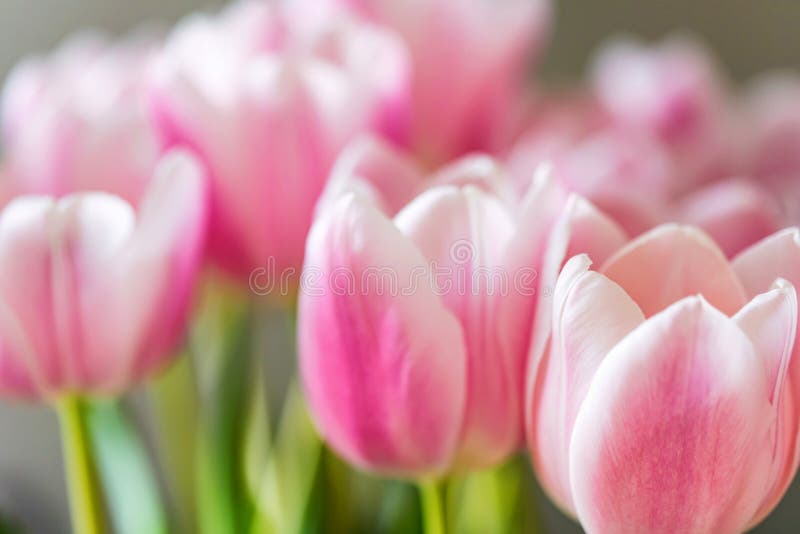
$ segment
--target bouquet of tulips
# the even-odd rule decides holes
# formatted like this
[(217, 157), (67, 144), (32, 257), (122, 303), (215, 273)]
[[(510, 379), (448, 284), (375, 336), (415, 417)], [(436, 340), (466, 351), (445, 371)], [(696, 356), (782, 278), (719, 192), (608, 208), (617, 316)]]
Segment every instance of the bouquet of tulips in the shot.
[(24, 60), (11, 72), (3, 88), (0, 191), (0, 397), (51, 405), (59, 413), (73, 532), (93, 533), (544, 532), (538, 486), (556, 506), (590, 533), (741, 532), (759, 524), (780, 503), (800, 465), (800, 341), (796, 341), (800, 267), (800, 163), (800, 78), (771, 76), (734, 91), (703, 46), (681, 35), (653, 45), (619, 39), (600, 50), (585, 83), (553, 90), (528, 76), (546, 41), (553, 6), (546, 0), (254, 0), (234, 2), (220, 12), (190, 15), (165, 34), (140, 32), (119, 41), (89, 32), (70, 38), (51, 54)]

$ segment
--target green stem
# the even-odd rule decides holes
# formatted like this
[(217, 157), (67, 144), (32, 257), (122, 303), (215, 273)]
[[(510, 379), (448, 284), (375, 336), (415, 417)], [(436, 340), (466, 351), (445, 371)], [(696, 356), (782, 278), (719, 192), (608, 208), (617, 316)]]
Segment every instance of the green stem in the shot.
[(90, 444), (81, 401), (78, 397), (65, 397), (56, 404), (61, 427), (65, 472), (70, 502), (72, 523), (74, 534), (99, 534), (102, 530), (102, 517), (100, 500), (94, 478)]
[(166, 476), (177, 513), (182, 532), (193, 532), (197, 530), (195, 523), (195, 492), (196, 484), (194, 466), (198, 416), (197, 395), (192, 366), (188, 355), (184, 354), (160, 377), (150, 383), (148, 390), (151, 410), (158, 432), (160, 449), (163, 460), (160, 467), (166, 471)]
[(445, 526), (442, 493), (441, 493), (439, 483), (434, 480), (420, 480), (418, 484), (421, 499), (424, 529), (425, 534), (446, 534)]

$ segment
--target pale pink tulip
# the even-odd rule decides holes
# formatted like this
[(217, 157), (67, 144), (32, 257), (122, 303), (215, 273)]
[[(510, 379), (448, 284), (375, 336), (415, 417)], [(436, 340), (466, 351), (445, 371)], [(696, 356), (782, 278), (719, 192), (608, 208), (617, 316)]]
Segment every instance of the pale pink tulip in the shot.
[(473, 151), (496, 152), (506, 140), (507, 134), (514, 129), (513, 119), (522, 111), (521, 94), (533, 60), (540, 54), (549, 31), (551, 6), (549, 0), (509, 0), (501, 2), (488, 2), (484, 0), (328, 0), (348, 7), (398, 32), (405, 40), (410, 51), (413, 69), (411, 150), (422, 160), (431, 165), (440, 165)]
[(716, 67), (711, 54), (698, 43), (686, 38), (672, 37), (657, 45), (648, 46), (629, 40), (618, 40), (602, 48), (593, 66), (593, 86), (599, 102), (618, 124), (632, 129), (640, 135), (648, 135), (662, 143), (678, 166), (678, 173), (673, 177), (675, 190), (687, 191), (700, 182), (727, 177), (741, 166), (739, 140), (727, 96), (727, 87)]
[[(522, 396), (526, 355), (534, 337), (534, 317), (567, 254), (585, 250), (601, 256), (627, 241), (619, 229), (579, 197), (569, 197), (542, 173), (520, 205), (511, 204), (503, 193), (503, 170), (489, 158), (469, 158), (452, 164), (429, 179), (386, 148), (366, 142), (346, 152), (331, 184), (339, 195), (325, 196), (308, 241), (303, 284), (300, 291), (298, 338), (301, 370), (310, 410), (324, 438), (344, 457), (362, 468), (406, 476), (432, 474), (494, 465), (516, 450), (522, 440)], [(420, 192), (402, 207), (402, 199), (415, 187)]]
[(19, 193), (61, 196), (76, 191), (93, 190), (110, 192), (136, 206), (149, 183), (160, 154), (159, 141), (149, 121), (145, 87), (146, 66), (155, 46), (153, 40), (144, 36), (113, 44), (100, 35), (82, 34), (70, 39), (49, 56), (28, 58), (13, 69), (4, 87), (2, 102), (2, 140), (6, 169), (11, 183), (5, 184)]
[(17, 196), (0, 213), (0, 394), (20, 398), (51, 399), (65, 393), (111, 394), (120, 392), (169, 362), (182, 331), (202, 252), (206, 210), (205, 185), (199, 164), (186, 154), (176, 153), (165, 156), (157, 167), (156, 173), (137, 209), (119, 197), (103, 193), (70, 194), (59, 199), (45, 196)]
[(799, 367), (792, 359), (798, 316), (794, 285), (780, 277), (800, 279), (800, 251), (795, 230), (778, 234), (748, 250), (731, 264), (708, 236), (691, 227), (664, 225), (627, 244), (592, 271), (589, 255), (574, 256), (566, 265), (557, 280), (553, 301), (553, 323), (546, 352), (529, 376), (527, 430), (535, 468), (547, 492), (566, 512), (577, 517), (588, 532), (741, 532), (755, 525), (777, 505), (798, 467), (798, 419), (795, 387), (789, 367)]
[(748, 165), (744, 171), (775, 194), (792, 224), (800, 224), (800, 139), (800, 79), (796, 75), (772, 74), (759, 79), (748, 91), (743, 102), (743, 121), (742, 128), (745, 132), (748, 161)]
[(356, 135), (371, 128), (396, 140), (405, 136), (402, 120), (406, 113), (407, 72), (405, 48), (392, 34), (342, 14), (324, 15), (320, 10), (298, 11), (278, 2), (238, 2), (217, 15), (192, 15), (175, 27), (156, 66), (152, 91), (152, 106), (166, 146), (185, 145), (195, 149), (209, 169), (212, 186), (212, 210), (210, 228), (210, 252), (215, 262), (242, 278), (273, 258), (278, 269), (301, 267), (305, 239), (312, 220), (313, 209), (339, 151)]
[(545, 162), (552, 166), (554, 175), (562, 187), (584, 196), (623, 227), (629, 235), (636, 236), (660, 224), (674, 221), (697, 225), (710, 234), (730, 257), (787, 225), (788, 213), (764, 183), (735, 178), (698, 183), (684, 191), (686, 183), (679, 179), (681, 168), (671, 149), (660, 140), (619, 123), (605, 113), (589, 98), (580, 97), (543, 104), (543, 112), (534, 114), (531, 127), (518, 141), (506, 158), (518, 190), (524, 192), (535, 169)]

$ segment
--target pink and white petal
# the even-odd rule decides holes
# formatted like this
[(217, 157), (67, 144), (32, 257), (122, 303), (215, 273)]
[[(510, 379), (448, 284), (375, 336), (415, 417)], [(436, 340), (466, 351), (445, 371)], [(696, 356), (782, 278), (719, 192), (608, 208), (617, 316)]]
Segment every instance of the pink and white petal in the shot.
[(391, 217), (412, 200), (422, 186), (424, 178), (422, 171), (410, 157), (377, 138), (370, 136), (363, 136), (349, 144), (342, 152), (332, 170), (330, 179), (316, 207), (317, 214), (348, 192), (357, 192), (371, 199)]
[(445, 186), (449, 185), (459, 187), (473, 186), (485, 192), (510, 201), (512, 197), (512, 191), (509, 186), (509, 179), (501, 165), (491, 157), (483, 155), (473, 155), (464, 157), (442, 168), (432, 177), (430, 187)]
[(702, 294), (711, 304), (730, 316), (738, 312), (747, 301), (744, 290), (735, 273), (722, 252), (708, 236), (696, 228), (667, 224), (650, 231), (631, 242), (606, 262), (599, 271), (617, 283), (633, 298), (648, 317), (665, 309), (670, 305), (687, 296)]
[(778, 231), (783, 225), (779, 207), (774, 197), (754, 184), (737, 180), (713, 185), (694, 193), (682, 201), (677, 208), (675, 219), (701, 228), (711, 236), (728, 257), (732, 257), (758, 241)]
[(197, 161), (187, 153), (174, 151), (166, 154), (159, 163), (142, 203), (136, 223), (123, 249), (100, 264), (104, 274), (94, 286), (87, 289), (84, 306), (84, 327), (92, 331), (85, 337), (93, 343), (87, 353), (95, 357), (98, 368), (105, 361), (104, 371), (95, 377), (98, 388), (108, 392), (115, 392), (144, 377), (174, 355), (175, 346), (183, 332), (204, 245), (207, 209), (206, 184), (204, 174)]
[[(160, 161), (140, 209), (135, 238), (128, 259), (128, 278), (129, 306), (133, 322), (137, 312), (140, 325), (144, 327), (136, 347), (136, 363), (130, 370), (134, 379), (143, 377), (172, 357), (185, 328), (188, 313), (191, 307), (195, 283), (201, 267), (205, 243), (208, 212), (208, 193), (205, 171), (191, 154), (177, 150), (166, 154)], [(135, 299), (135, 295), (145, 295), (144, 287), (140, 293), (133, 287), (138, 284), (150, 284), (153, 300)]]
[(104, 285), (105, 278), (116, 268), (119, 255), (127, 248), (135, 227), (136, 217), (133, 208), (121, 198), (103, 193), (83, 193), (65, 196), (57, 203), (51, 222), (51, 255), (53, 279), (52, 289), (54, 323), (53, 327), (58, 347), (58, 352), (66, 373), (65, 386), (85, 391), (94, 391), (105, 374), (117, 364), (124, 353), (118, 350), (125, 345), (113, 345), (116, 351), (105, 351), (99, 354), (94, 351), (96, 340), (114, 331), (106, 325), (125, 310), (125, 304), (111, 308), (108, 302), (93, 302), (92, 293)]
[(753, 245), (735, 257), (732, 261), (733, 268), (739, 277), (748, 295), (752, 297), (768, 290), (777, 278), (783, 278), (796, 287), (800, 284), (800, 229), (794, 227), (782, 230), (768, 237)]
[(797, 470), (798, 448), (798, 423), (791, 388), (785, 387), (788, 369), (795, 342), (797, 319), (797, 298), (794, 286), (783, 280), (778, 280), (771, 291), (757, 296), (740, 311), (733, 319), (751, 340), (766, 369), (770, 391), (770, 401), (775, 407), (777, 415), (775, 419), (771, 480), (755, 522), (766, 516), (778, 503), (791, 482)]
[(591, 263), (587, 255), (578, 255), (568, 261), (558, 278), (553, 301), (553, 329), (550, 345), (539, 371), (534, 392), (530, 395), (533, 401), (528, 420), (528, 441), (537, 473), (546, 490), (563, 509), (574, 514), (569, 477), (569, 447), (574, 420), (596, 371), (608, 352), (624, 337), (644, 321), (644, 316), (637, 306), (621, 288), (600, 274), (588, 270)]
[(750, 339), (763, 363), (767, 375), (770, 391), (769, 402), (776, 403), (784, 389), (784, 384), (794, 345), (798, 317), (796, 292), (794, 286), (782, 279), (778, 279), (770, 291), (758, 295), (736, 314), (733, 319)]
[[(457, 462), (459, 467), (482, 467), (495, 464), (516, 448), (522, 442), (522, 378), (524, 366), (524, 353), (520, 350), (506, 352), (497, 337), (498, 315), (495, 310), (509, 290), (508, 274), (503, 263), (506, 247), (514, 231), (513, 220), (503, 204), (496, 198), (473, 186), (441, 186), (429, 190), (418, 197), (395, 217), (395, 224), (422, 252), (434, 267), (435, 283), (445, 305), (459, 320), (463, 329), (467, 352), (467, 396), (465, 418)], [(497, 413), (506, 414), (501, 419)]]
[(592, 204), (580, 196), (573, 194), (568, 197), (563, 211), (554, 225), (550, 234), (539, 271), (538, 300), (530, 347), (529, 364), (533, 368), (528, 371), (528, 377), (534, 376), (550, 333), (552, 319), (545, 303), (551, 298), (558, 275), (564, 264), (572, 256), (585, 253), (594, 261), (601, 265), (627, 242), (627, 237), (617, 224), (595, 208)]
[(9, 361), (3, 365), (15, 379), (13, 384), (7, 384), (8, 389), (15, 390), (22, 375), (28, 376), (26, 382), (33, 385), (41, 397), (58, 389), (65, 379), (65, 371), (60, 360), (57, 341), (54, 335), (53, 285), (50, 224), (55, 212), (55, 202), (49, 197), (20, 196), (9, 202), (0, 215), (0, 328), (0, 338), (4, 347), (3, 358)]
[(453, 460), (464, 414), (467, 364), (462, 330), (455, 316), (447, 310), (434, 289), (428, 262), (414, 245), (374, 206), (348, 194), (316, 221), (307, 243), (304, 283), (300, 292), (298, 334), (301, 374), (310, 409), (318, 428), (334, 449), (356, 465), (381, 472), (403, 475), (445, 472)]
[(587, 532), (742, 532), (757, 510), (768, 478), (771, 451), (764, 447), (774, 416), (763, 365), (749, 340), (733, 321), (699, 297), (689, 297), (655, 315), (621, 341), (600, 365), (575, 421), (570, 448), (570, 482), (578, 517)]
[[(753, 297), (770, 289), (776, 279), (781, 278), (785, 279), (795, 287), (800, 287), (800, 231), (796, 228), (788, 228), (765, 239), (749, 248), (737, 256), (732, 262), (733, 267), (742, 282), (748, 296)], [(800, 402), (800, 343), (795, 342), (794, 351), (789, 366), (789, 383), (795, 403)]]

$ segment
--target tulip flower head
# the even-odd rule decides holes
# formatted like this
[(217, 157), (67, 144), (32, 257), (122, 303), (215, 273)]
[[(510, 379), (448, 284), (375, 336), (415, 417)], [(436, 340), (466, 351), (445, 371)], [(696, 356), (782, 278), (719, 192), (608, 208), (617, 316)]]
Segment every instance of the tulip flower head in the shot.
[(205, 217), (205, 186), (200, 165), (187, 154), (176, 153), (165, 156), (137, 210), (120, 197), (104, 193), (76, 193), (57, 198), (45, 196), (16, 196), (0, 213), (0, 394), (21, 398), (51, 399), (64, 393), (113, 394), (126, 389), (169, 361), (182, 332), (202, 251)]
[[(731, 263), (707, 235), (691, 227), (664, 225), (625, 245), (593, 272), (588, 255), (576, 255), (566, 264), (554, 288), (552, 329), (545, 356), (531, 368), (528, 386), (528, 439), (537, 472), (548, 493), (566, 511), (577, 517), (588, 532), (734, 532), (753, 527), (778, 503), (798, 467), (798, 429), (792, 359), (797, 323), (797, 298), (793, 285), (782, 278), (754, 277), (755, 265), (765, 265), (782, 233), (746, 251)], [(795, 277), (795, 265), (784, 274)], [(784, 259), (775, 269), (789, 265)]]
[(508, 120), (521, 112), (522, 89), (532, 61), (540, 55), (549, 29), (551, 6), (549, 0), (512, 0), (500, 2), (481, 0), (415, 0), (398, 2), (391, 0), (334, 0), (398, 32), (408, 45), (412, 66), (412, 116), (410, 148), (418, 157), (431, 165), (440, 165), (474, 151), (495, 151), (501, 148), (507, 135), (517, 126)]
[[(384, 149), (360, 145), (344, 155), (331, 184), (340, 193), (324, 199), (308, 242), (299, 306), (298, 337), (302, 377), (312, 414), (324, 438), (348, 460), (365, 469), (407, 477), (492, 466), (516, 450), (522, 437), (522, 387), (540, 289), (552, 281), (567, 250), (592, 250), (599, 254), (626, 241), (618, 228), (581, 199), (565, 197), (546, 176), (540, 179), (520, 205), (509, 204), (503, 191), (503, 169), (485, 157), (462, 159), (425, 180)], [(398, 199), (415, 190), (405, 203)]]
[(149, 121), (145, 88), (147, 66), (155, 46), (154, 40), (144, 36), (132, 38), (119, 43), (111, 43), (103, 36), (85, 33), (68, 39), (57, 51), (48, 56), (28, 58), (13, 69), (5, 84), (2, 100), (2, 141), (9, 188), (20, 194), (39, 194), (60, 196), (79, 191), (93, 190), (107, 192), (121, 197), (136, 206), (147, 188), (160, 155), (158, 139)]
[(188, 146), (197, 152), (210, 171), (212, 202), (210, 229), (210, 252), (213, 260), (234, 275), (246, 278), (273, 258), (278, 269), (301, 268), (305, 237), (311, 224), (313, 210), (340, 149), (359, 133), (373, 130), (389, 137), (403, 137), (404, 96), (406, 91), (406, 59), (404, 47), (392, 34), (342, 14), (328, 16), (317, 10), (297, 11), (277, 2), (238, 2), (217, 15), (193, 15), (175, 27), (156, 66), (152, 91), (152, 105), (165, 146)]

